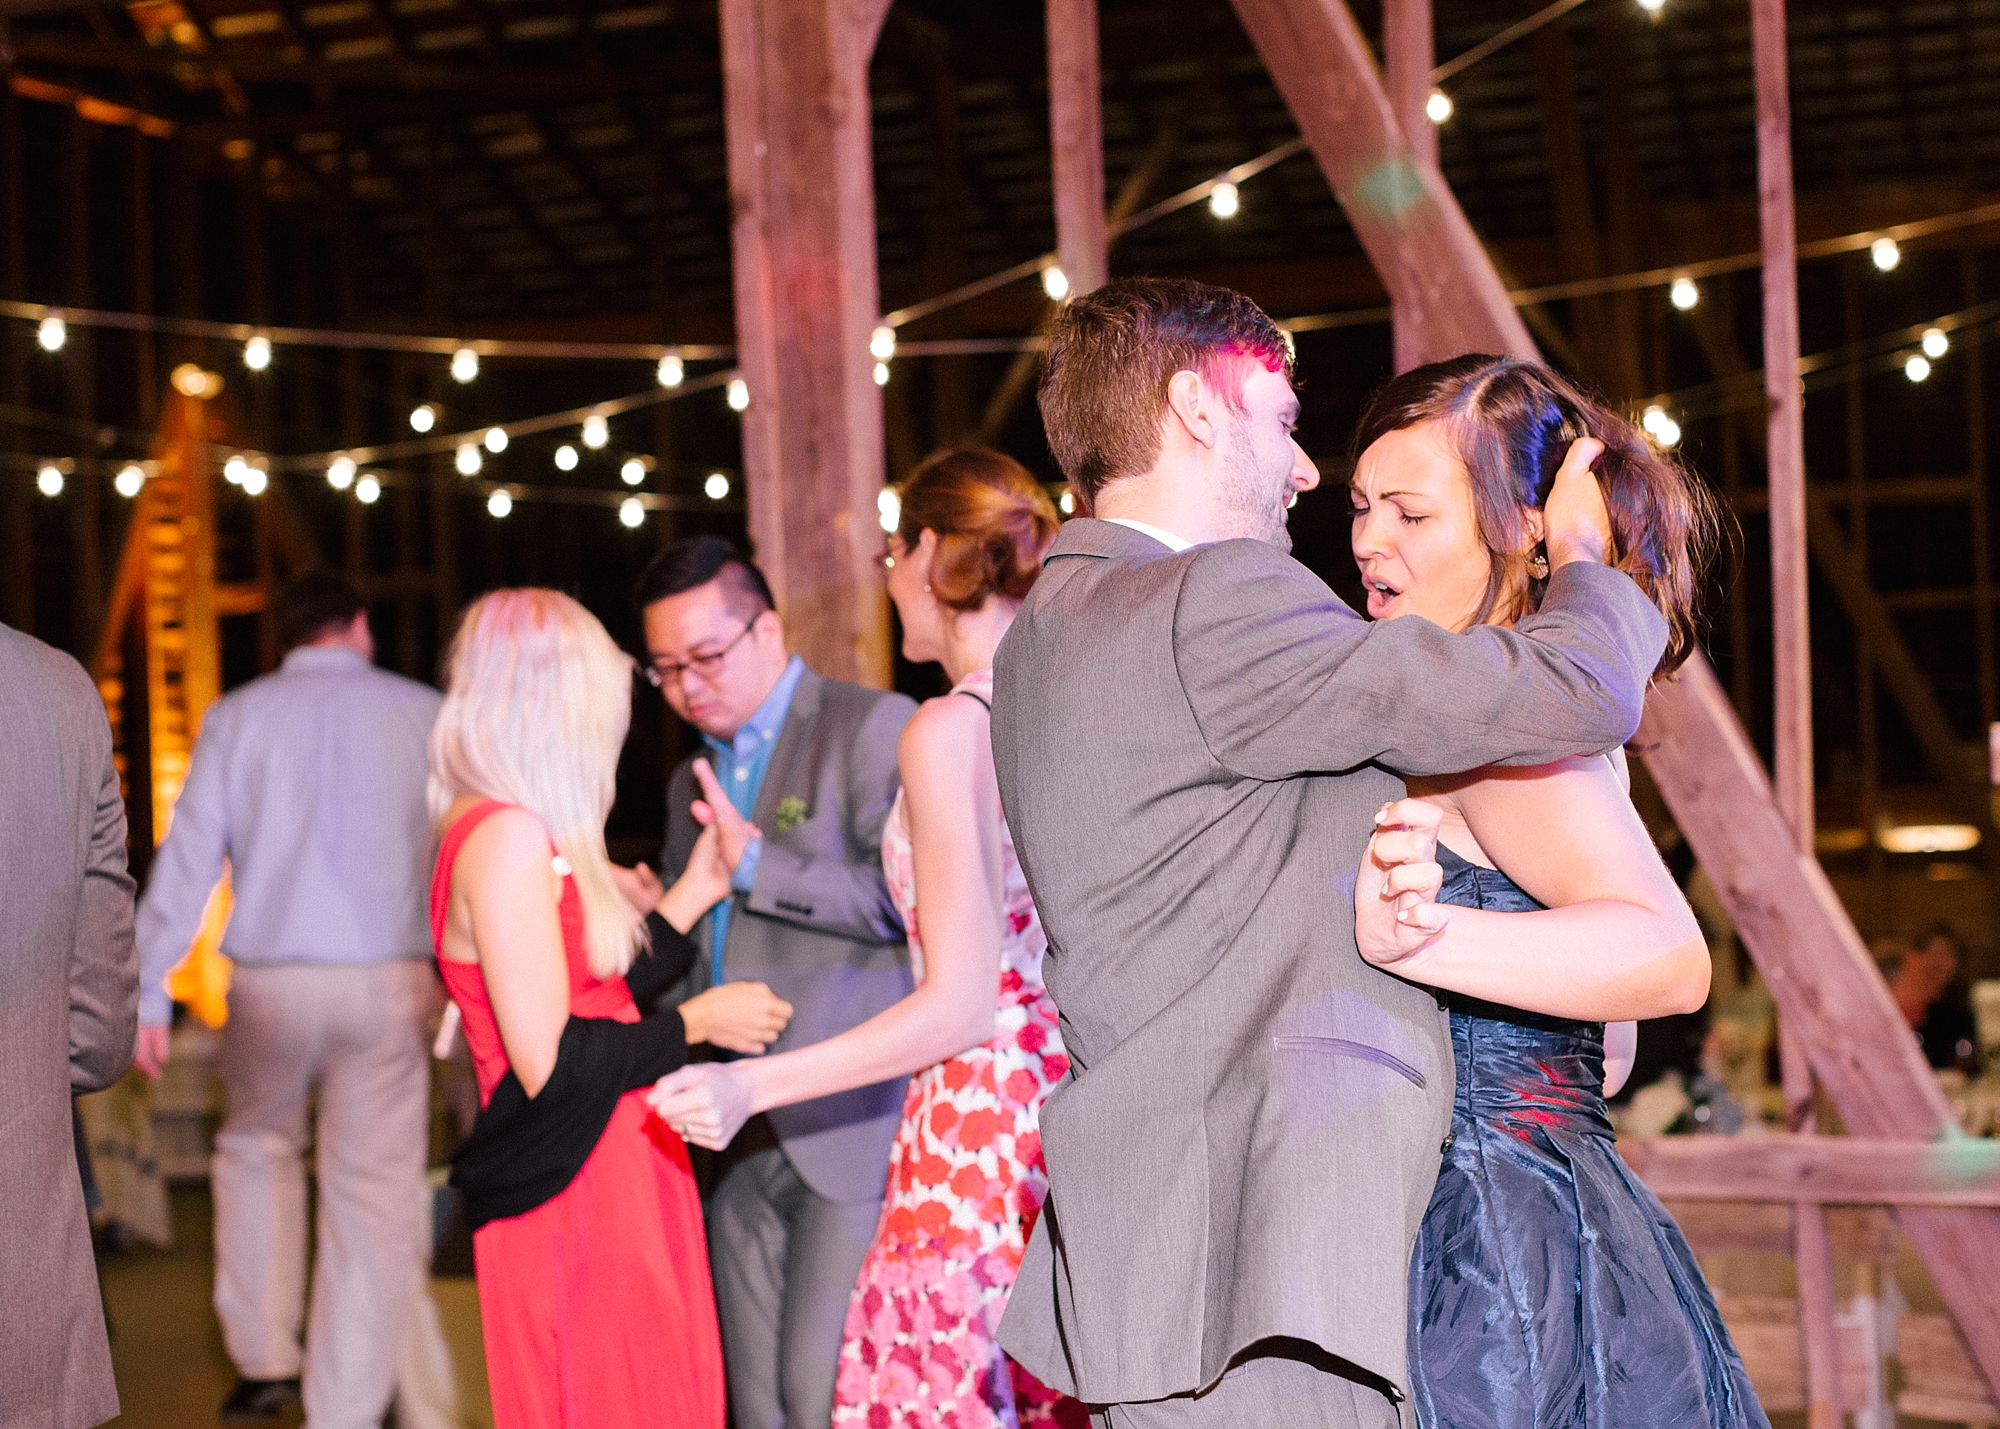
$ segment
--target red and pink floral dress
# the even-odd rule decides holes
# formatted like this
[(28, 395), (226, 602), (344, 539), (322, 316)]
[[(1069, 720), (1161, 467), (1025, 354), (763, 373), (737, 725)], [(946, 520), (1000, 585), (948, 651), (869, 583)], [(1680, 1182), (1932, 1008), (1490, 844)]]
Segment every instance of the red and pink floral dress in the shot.
[[(1038, 1127), (1039, 1107), (1069, 1066), (1040, 969), (1046, 940), (1005, 824), (1001, 827), (1004, 879), (1000, 1004), (991, 1040), (913, 1076), (891, 1161), (883, 1213), (848, 1310), (836, 1392), (834, 1425), (941, 1429), (1088, 1424), (1083, 1406), (1047, 1388), (1003, 1353), (996, 1333), (1030, 1233), (1047, 1191)], [(900, 793), (883, 835), (886, 880), (905, 922), (916, 978), (924, 971), (907, 811)], [(991, 704), (991, 670), (968, 675), (952, 691)]]

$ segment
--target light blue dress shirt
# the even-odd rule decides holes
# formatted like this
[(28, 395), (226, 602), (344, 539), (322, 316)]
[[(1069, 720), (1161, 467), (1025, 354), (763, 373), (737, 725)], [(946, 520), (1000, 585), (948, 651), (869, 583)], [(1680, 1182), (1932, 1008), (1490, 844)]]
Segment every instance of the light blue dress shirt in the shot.
[[(709, 751), (711, 765), (735, 809), (750, 819), (805, 665), (801, 657), (794, 655), (766, 697), (728, 744), (704, 733), (702, 738)], [(709, 936), (712, 987), (723, 982), (723, 963), (728, 928), (733, 911), (732, 900), (724, 899), (711, 910)], [(760, 836), (748, 844), (732, 875), (732, 887), (738, 894), (751, 893), (764, 848)]]
[(209, 707), (166, 840), (154, 859), (135, 925), (141, 956), (141, 1023), (164, 1024), (172, 1012), (163, 977), (188, 952), (207, 899), (228, 860), (235, 903), (223, 940), (223, 953), (243, 964), (365, 965), (432, 955), (426, 911), (432, 836), (425, 801), (428, 738), (441, 698), (431, 687), (377, 669), (350, 648), (307, 646), (289, 652), (279, 670), (243, 686)]

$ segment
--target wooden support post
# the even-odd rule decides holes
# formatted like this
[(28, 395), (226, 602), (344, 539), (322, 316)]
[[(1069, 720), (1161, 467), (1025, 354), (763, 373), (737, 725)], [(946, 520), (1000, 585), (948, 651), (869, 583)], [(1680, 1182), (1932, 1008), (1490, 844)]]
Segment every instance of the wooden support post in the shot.
[(891, 670), (886, 598), (872, 563), (881, 541), (874, 505), (884, 477), (883, 415), (867, 344), (880, 313), (875, 239), (868, 66), (887, 0), (801, 0), (780, 8), (750, 0), (722, 0), (720, 11), (730, 180), (738, 359), (751, 401), (742, 419), (750, 528), (757, 560), (774, 587), (793, 647), (824, 675), (887, 686)]
[[(1439, 142), (1436, 126), (1430, 122), (1426, 109), (1431, 87), (1430, 75), (1435, 65), (1434, 21), (1431, 0), (1385, 0), (1383, 11), (1384, 78), (1391, 109), (1418, 162), (1435, 171), (1439, 166)], [(1395, 369), (1400, 372), (1420, 364), (1417, 329), (1406, 305), (1396, 307), (1392, 315), (1392, 337)]]
[[(35, 623), (33, 592), (34, 555), (32, 473), (0, 471), (0, 621), (32, 633)], [(26, 299), (26, 255), (20, 100), (7, 85), (0, 83), (0, 294), (17, 301)], [(29, 407), (28, 379), (29, 335), (24, 325), (9, 324), (0, 335), (0, 362), (5, 362), (6, 402), (19, 409)], [(15, 428), (21, 434), (14, 439), (17, 449), (29, 450), (26, 428)]]
[(1088, 293), (1108, 280), (1108, 266), (1101, 122), (1097, 0), (1045, 0), (1054, 206), (1058, 261), (1068, 279), (1072, 295)]
[[(1797, 255), (1790, 142), (1790, 117), (1784, 0), (1751, 0), (1757, 124), (1765, 386), (1768, 409), (1767, 461), (1773, 597), (1775, 790), (1779, 810), (1802, 857), (1813, 855), (1815, 827), (1803, 431), (1803, 390), (1798, 371)], [(1795, 1212), (1795, 1255), (1810, 1429), (1839, 1429), (1839, 1368), (1831, 1249), (1822, 1210), (1801, 1202)], [(1797, 1133), (1814, 1129), (1812, 1063), (1789, 1016), (1781, 1016), (1779, 1028), (1782, 1079), (1789, 1127)]]
[(1536, 349), (1485, 251), (1435, 169), (1422, 163), (1404, 137), (1382, 86), (1369, 46), (1343, 0), (1233, 0), (1234, 7), (1397, 308), (1409, 314), (1411, 359), (1426, 362), (1480, 349), (1533, 357)]
[[(1867, 938), (1881, 929), (1888, 907), (1886, 857), (1875, 834), (1879, 815), (1880, 755), (1878, 700), (1871, 639), (1865, 626), (1855, 623), (1856, 710), (1859, 768), (1858, 826), (1867, 836), (1867, 871), (1860, 930)], [(1848, 530), (1855, 560), (1864, 576), (1868, 568), (1869, 505), (1866, 474), (1866, 427), (1862, 374), (1858, 364), (1852, 368), (1844, 385), (1847, 450), (1847, 488)], [(1857, 265), (1851, 258), (1841, 266), (1844, 342), (1857, 352), (1861, 341), (1861, 290)]]

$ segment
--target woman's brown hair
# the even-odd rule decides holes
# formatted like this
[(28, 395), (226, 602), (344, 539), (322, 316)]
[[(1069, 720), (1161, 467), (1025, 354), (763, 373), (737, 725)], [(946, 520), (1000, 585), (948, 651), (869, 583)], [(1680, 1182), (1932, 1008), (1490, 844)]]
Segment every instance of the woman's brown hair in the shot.
[(935, 454), (920, 464), (901, 486), (898, 537), (907, 550), (916, 546), (923, 530), (935, 531), (938, 543), (930, 574), (930, 592), (945, 606), (962, 611), (977, 610), (992, 593), (1014, 600), (1024, 599), (1039, 573), (1043, 556), (1053, 539), (1060, 520), (1046, 493), (1022, 465), (1005, 454), (985, 448), (967, 448)]
[(1353, 449), (1356, 458), (1383, 435), (1437, 420), (1468, 475), (1478, 532), (1492, 559), (1487, 594), (1473, 623), (1486, 623), (1498, 614), (1516, 618), (1538, 610), (1547, 584), (1547, 565), (1529, 551), (1524, 508), (1542, 508), (1571, 444), (1587, 436), (1603, 443), (1605, 450), (1593, 465), (1609, 513), (1614, 543), (1611, 565), (1632, 576), (1667, 619), (1670, 635), (1658, 674), (1676, 670), (1697, 647), (1699, 585), (1720, 543), (1724, 520), (1714, 497), (1693, 475), (1653, 447), (1640, 429), (1546, 366), (1509, 357), (1470, 354), (1403, 372), (1375, 394), (1357, 432)]

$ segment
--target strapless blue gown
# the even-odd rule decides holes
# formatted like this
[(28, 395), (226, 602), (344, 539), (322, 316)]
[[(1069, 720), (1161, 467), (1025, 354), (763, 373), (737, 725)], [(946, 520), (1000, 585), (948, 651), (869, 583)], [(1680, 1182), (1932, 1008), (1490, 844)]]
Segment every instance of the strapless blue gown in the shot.
[[(1448, 995), (1456, 1077), (1454, 1115), (1436, 1188), (1420, 1229), (1411, 1268), (1410, 1376), (1414, 1407), (1422, 1429), (1624, 1429), (1690, 1426), (1769, 1427), (1689, 1245), (1659, 1201), (1617, 1155), (1603, 1094), (1603, 1025), (1562, 1020)], [(1531, 911), (1542, 907), (1503, 874), (1472, 864), (1440, 846), (1444, 903), (1498, 911)]]

